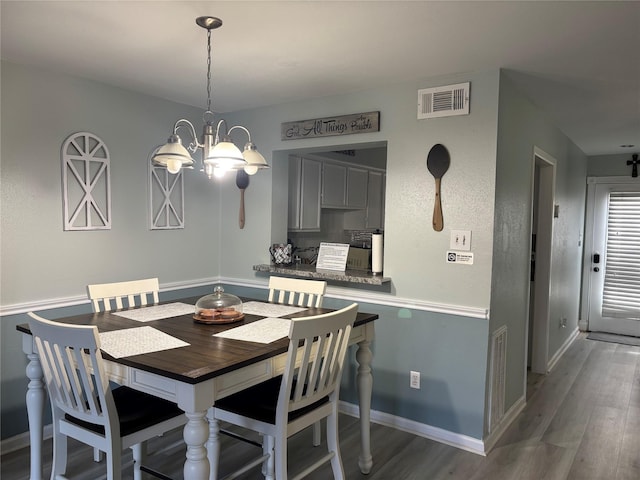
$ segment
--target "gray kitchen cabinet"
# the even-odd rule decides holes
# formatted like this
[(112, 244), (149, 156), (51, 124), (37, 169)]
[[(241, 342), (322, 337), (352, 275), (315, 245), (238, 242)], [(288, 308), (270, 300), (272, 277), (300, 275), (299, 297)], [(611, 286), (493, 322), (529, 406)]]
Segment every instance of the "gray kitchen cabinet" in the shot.
[(366, 169), (349, 166), (347, 172), (347, 208), (365, 209), (367, 205), (368, 183), (368, 170)]
[(366, 219), (365, 228), (384, 229), (385, 187), (385, 182), (386, 176), (383, 172), (370, 171), (368, 177)]
[(364, 168), (354, 167), (339, 163), (333, 163), (324, 161), (323, 166), (322, 191), (322, 208), (329, 208), (362, 209), (366, 208), (367, 196), (367, 188), (368, 170)]
[(347, 166), (341, 164), (331, 163), (324, 161), (322, 169), (322, 208), (345, 208), (347, 199)]
[(348, 230), (371, 229), (384, 229), (384, 223), (385, 175), (383, 172), (372, 170), (368, 170), (366, 190), (367, 192), (367, 199), (365, 208), (363, 209), (345, 212), (344, 217), (344, 228)]
[(295, 156), (289, 156), (289, 180), (288, 231), (320, 231), (320, 211), (322, 162), (316, 160)]

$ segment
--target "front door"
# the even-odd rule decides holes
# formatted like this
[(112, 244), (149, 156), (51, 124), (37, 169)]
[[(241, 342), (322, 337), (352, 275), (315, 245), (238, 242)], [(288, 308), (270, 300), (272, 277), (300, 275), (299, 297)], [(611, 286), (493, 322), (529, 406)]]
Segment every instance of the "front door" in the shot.
[(591, 252), (586, 252), (590, 257), (590, 278), (589, 305), (588, 320), (589, 330), (627, 335), (640, 336), (640, 183), (629, 178), (629, 183), (598, 183), (589, 187), (596, 189), (593, 198), (593, 235)]

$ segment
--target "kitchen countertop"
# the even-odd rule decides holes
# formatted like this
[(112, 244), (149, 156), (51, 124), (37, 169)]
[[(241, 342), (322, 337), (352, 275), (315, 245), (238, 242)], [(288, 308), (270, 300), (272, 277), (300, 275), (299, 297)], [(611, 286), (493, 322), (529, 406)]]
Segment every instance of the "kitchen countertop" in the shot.
[(359, 270), (350, 270), (340, 271), (316, 269), (315, 265), (306, 265), (306, 264), (286, 266), (278, 266), (270, 264), (253, 265), (253, 271), (274, 273), (291, 276), (313, 279), (338, 281), (342, 282), (363, 284), (376, 285), (381, 285), (392, 280), (388, 277), (380, 275), (374, 275), (370, 272)]

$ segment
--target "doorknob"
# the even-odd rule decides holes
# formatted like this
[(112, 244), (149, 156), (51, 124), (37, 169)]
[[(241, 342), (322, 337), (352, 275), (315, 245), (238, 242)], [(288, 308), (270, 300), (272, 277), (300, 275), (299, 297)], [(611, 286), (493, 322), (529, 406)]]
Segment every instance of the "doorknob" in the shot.
[(599, 272), (599, 267), (594, 267), (593, 270), (595, 272)]

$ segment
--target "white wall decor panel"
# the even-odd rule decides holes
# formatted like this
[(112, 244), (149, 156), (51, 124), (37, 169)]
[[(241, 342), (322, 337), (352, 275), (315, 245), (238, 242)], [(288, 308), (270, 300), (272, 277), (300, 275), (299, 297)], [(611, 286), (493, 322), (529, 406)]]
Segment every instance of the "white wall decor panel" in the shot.
[(176, 174), (170, 174), (165, 167), (155, 167), (149, 163), (149, 212), (150, 226), (151, 230), (178, 229), (184, 228), (184, 184), (183, 169)]
[(104, 142), (94, 134), (87, 132), (79, 132), (71, 135), (64, 142), (61, 150), (62, 166), (63, 199), (64, 219), (64, 230), (94, 230), (111, 229), (111, 200), (110, 159), (109, 152)]

